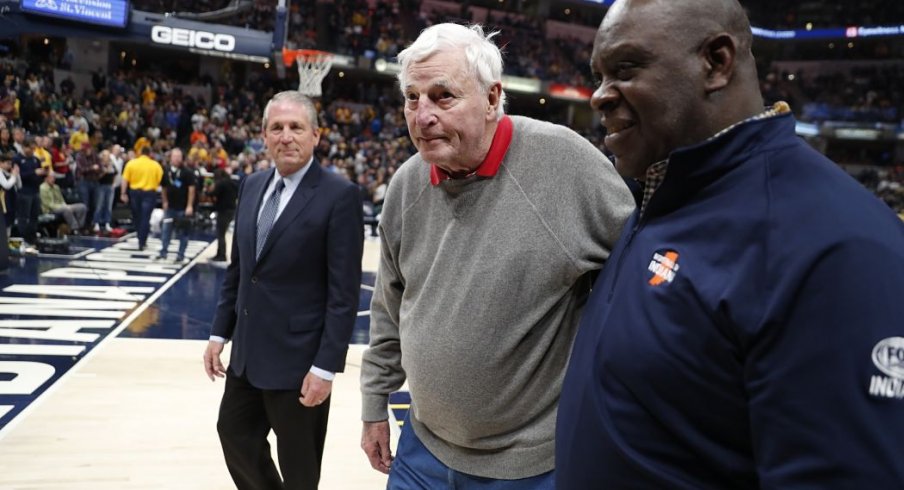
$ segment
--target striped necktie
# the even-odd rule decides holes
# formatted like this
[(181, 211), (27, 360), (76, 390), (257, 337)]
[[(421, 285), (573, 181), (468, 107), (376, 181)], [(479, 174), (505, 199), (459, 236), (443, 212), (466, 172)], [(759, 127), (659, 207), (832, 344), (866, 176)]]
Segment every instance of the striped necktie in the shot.
[(256, 259), (259, 257), (276, 217), (279, 206), (281, 193), (285, 185), (282, 178), (278, 178), (273, 191), (266, 202), (260, 216), (257, 226), (257, 238)]

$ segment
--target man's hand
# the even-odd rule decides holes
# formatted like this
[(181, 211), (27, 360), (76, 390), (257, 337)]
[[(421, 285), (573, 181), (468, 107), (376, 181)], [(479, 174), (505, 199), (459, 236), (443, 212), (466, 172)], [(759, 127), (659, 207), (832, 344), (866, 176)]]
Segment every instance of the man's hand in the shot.
[(393, 458), (390, 448), (390, 430), (388, 421), (378, 421), (376, 422), (364, 422), (363, 426), (361, 446), (367, 456), (372, 467), (381, 472), (387, 474), (389, 473)]
[(215, 377), (225, 377), (225, 369), (220, 359), (220, 356), (224, 348), (224, 344), (213, 340), (210, 340), (203, 355), (203, 359), (205, 371), (211, 381), (215, 381)]
[(128, 204), (129, 202), (129, 198), (127, 193), (126, 192), (122, 192), (120, 195), (121, 200), (124, 204)]
[(331, 393), (332, 381), (325, 380), (309, 371), (304, 378), (301, 389), (299, 401), (303, 406), (312, 407), (322, 404)]
[(194, 211), (193, 212), (193, 207), (190, 205), (189, 204), (186, 208), (184, 213), (186, 217), (189, 217), (193, 215)]

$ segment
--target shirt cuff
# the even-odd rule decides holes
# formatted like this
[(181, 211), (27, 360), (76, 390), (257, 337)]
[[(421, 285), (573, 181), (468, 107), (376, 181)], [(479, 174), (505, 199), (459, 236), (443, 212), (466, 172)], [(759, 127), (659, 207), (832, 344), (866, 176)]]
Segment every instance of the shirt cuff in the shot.
[(335, 373), (328, 371), (322, 369), (315, 366), (310, 367), (310, 372), (319, 377), (327, 381), (333, 381), (335, 377)]
[(228, 343), (228, 339), (218, 336), (214, 335), (210, 335), (209, 340), (212, 341), (218, 342), (224, 344)]

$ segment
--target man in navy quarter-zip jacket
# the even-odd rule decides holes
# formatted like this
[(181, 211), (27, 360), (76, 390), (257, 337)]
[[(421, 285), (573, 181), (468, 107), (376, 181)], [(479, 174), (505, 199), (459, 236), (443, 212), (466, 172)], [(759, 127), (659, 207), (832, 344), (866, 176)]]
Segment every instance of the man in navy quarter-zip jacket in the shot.
[(566, 375), (558, 413), (556, 440), (557, 487), (561, 489), (699, 489), (810, 488), (833, 489), (904, 488), (904, 225), (884, 204), (794, 134), (795, 122), (786, 104), (780, 102), (765, 110), (758, 86), (749, 22), (737, 0), (678, 2), (663, 0), (621, 0), (609, 10), (596, 35), (591, 65), (601, 82), (591, 100), (607, 130), (606, 143), (621, 174), (645, 183), (635, 211), (596, 284), (584, 312)]

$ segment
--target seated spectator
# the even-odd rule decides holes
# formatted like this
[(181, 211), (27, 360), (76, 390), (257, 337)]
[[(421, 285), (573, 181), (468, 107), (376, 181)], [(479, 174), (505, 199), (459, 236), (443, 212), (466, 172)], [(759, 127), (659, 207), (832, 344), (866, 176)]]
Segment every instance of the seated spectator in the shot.
[(49, 172), (45, 177), (43, 182), (40, 186), (40, 196), (42, 212), (47, 213), (52, 213), (63, 218), (71, 232), (78, 233), (83, 230), (88, 207), (81, 203), (67, 204), (59, 187), (55, 182), (55, 176), (53, 172)]

